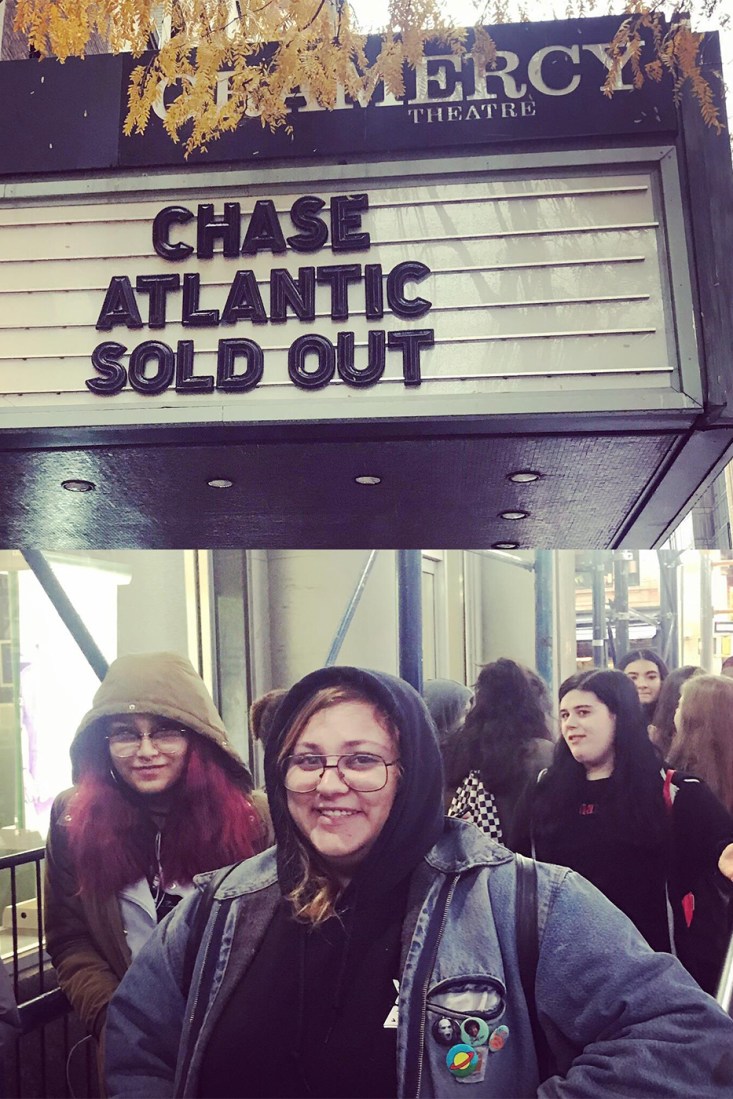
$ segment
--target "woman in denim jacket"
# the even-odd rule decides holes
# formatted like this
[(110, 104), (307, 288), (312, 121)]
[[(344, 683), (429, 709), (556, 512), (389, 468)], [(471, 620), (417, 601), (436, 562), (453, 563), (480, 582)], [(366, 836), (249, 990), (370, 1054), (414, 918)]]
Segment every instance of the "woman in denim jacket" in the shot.
[(278, 846), (218, 876), (212, 899), (203, 875), (197, 896), (182, 902), (139, 953), (110, 1005), (107, 1029), (108, 1088), (113, 1096), (372, 1096), (460, 1096), (466, 1087), (475, 1098), (521, 1096), (728, 1096), (733, 1088), (733, 1023), (670, 956), (651, 952), (628, 920), (581, 878), (557, 867), (538, 866), (540, 949), (535, 984), (535, 1005), (554, 1060), (553, 1074), (542, 1080), (517, 958), (515, 858), (468, 823), (443, 819), (441, 764), (433, 727), (421, 699), (406, 683), (385, 674), (332, 667), (308, 675), (285, 696), (268, 740), (264, 767)]

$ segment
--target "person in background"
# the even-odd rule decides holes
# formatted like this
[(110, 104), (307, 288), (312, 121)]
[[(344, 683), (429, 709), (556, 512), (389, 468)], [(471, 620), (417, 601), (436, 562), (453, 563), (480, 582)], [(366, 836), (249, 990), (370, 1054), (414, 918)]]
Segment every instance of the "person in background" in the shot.
[[(729, 813), (733, 815), (733, 682), (729, 677), (701, 674), (690, 678), (684, 683), (674, 721), (676, 732), (669, 751), (669, 767), (677, 769), (674, 776), (686, 772), (685, 785), (691, 785), (702, 780), (713, 792)], [(698, 924), (697, 935), (692, 938), (690, 947), (698, 952), (698, 965), (704, 970), (710, 966), (709, 959), (725, 956), (733, 933), (733, 887), (713, 872), (705, 873), (703, 868), (693, 891), (692, 929)], [(710, 982), (719, 977), (719, 965), (714, 966)]]
[(462, 727), (473, 697), (471, 689), (457, 681), (446, 679), (433, 679), (426, 682), (423, 687), (423, 697), (437, 730), (438, 742), (441, 747)]
[(702, 673), (690, 678), (683, 684), (674, 720), (676, 731), (669, 750), (669, 765), (691, 773), (703, 780), (729, 812), (733, 815), (733, 681), (728, 677)]
[(702, 667), (689, 665), (685, 665), (670, 672), (663, 682), (656, 705), (653, 724), (648, 727), (650, 738), (660, 751), (663, 759), (667, 760), (672, 741), (675, 735), (675, 714), (678, 707), (681, 691), (686, 681), (693, 677), (706, 674)]
[(733, 819), (704, 782), (662, 770), (658, 749), (651, 743), (634, 685), (621, 671), (601, 670), (578, 674), (565, 681), (559, 690), (562, 740), (558, 742), (552, 767), (524, 795), (518, 811), (514, 840), (517, 851), (573, 869), (584, 876), (630, 917), (650, 945), (657, 951), (673, 951), (707, 992), (715, 993), (726, 948), (709, 940), (705, 929), (718, 922), (719, 913), (705, 910), (705, 904), (718, 905), (713, 893), (700, 887), (705, 877), (714, 880), (725, 894), (733, 880)]
[[(644, 1099), (666, 1093), (705, 1099), (728, 1097), (733, 1086), (733, 1021), (699, 989), (673, 957), (651, 952), (628, 920), (585, 881), (559, 867), (536, 866), (539, 957), (525, 997), (517, 945), (517, 859), (466, 822), (443, 817), (441, 760), (432, 721), (418, 692), (391, 675), (334, 666), (311, 673), (293, 687), (280, 706), (266, 746), (265, 770), (278, 846), (206, 882), (155, 932), (127, 972), (110, 1006), (107, 1041), (107, 1082), (114, 1097), (168, 1096), (351, 1099), (392, 1099), (397, 1096), (498, 1097), (626, 1095)], [(530, 1003), (542, 1022), (555, 1064), (544, 1083), (534, 1046)]]
[(193, 889), (193, 875), (251, 856), (262, 847), (262, 824), (249, 798), (252, 783), (249, 771), (231, 745), (221, 719), (204, 683), (188, 660), (174, 653), (159, 652), (121, 656), (111, 664), (70, 746), (74, 786), (57, 797), (53, 807), (46, 853), (45, 912), (46, 947), (57, 972), (60, 986), (95, 1039), (102, 1037), (109, 1002), (131, 961), (162, 918)]
[[(447, 679), (434, 679), (426, 682), (423, 686), (422, 694), (436, 728), (439, 746), (445, 760), (450, 743), (462, 728), (473, 698), (473, 693), (470, 688), (456, 681)], [(445, 805), (446, 811), (455, 793), (455, 787), (446, 786)]]
[(622, 657), (617, 666), (619, 671), (623, 671), (632, 681), (636, 687), (641, 705), (648, 725), (653, 724), (654, 713), (663, 682), (669, 673), (667, 666), (662, 657), (653, 650), (645, 648), (628, 652)]
[(729, 677), (733, 677), (733, 655), (730, 655), (723, 660), (721, 667), (721, 674)]
[(502, 658), (483, 667), (476, 683), (473, 705), (460, 732), (450, 741), (444, 754), (447, 786), (455, 791), (448, 810), (449, 815), (469, 820), (500, 842), (509, 844), (516, 804), (527, 782), (534, 782), (538, 774), (552, 762), (553, 748), (548, 723), (550, 705), (548, 693), (539, 675), (509, 659)]

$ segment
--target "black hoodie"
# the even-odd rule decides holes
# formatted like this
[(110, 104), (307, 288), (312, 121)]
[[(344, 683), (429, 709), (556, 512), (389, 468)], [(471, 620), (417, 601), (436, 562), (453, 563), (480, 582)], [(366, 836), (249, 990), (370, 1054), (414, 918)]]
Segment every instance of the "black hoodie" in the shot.
[[(266, 745), (265, 774), (278, 847), (278, 876), (283, 899), (254, 960), (224, 1010), (201, 1067), (200, 1096), (316, 1096), (384, 1097), (396, 1095), (396, 1030), (383, 1027), (397, 996), (393, 982), (398, 976), (401, 931), (411, 874), (443, 831), (442, 766), (434, 726), (422, 699), (406, 682), (386, 674), (338, 666), (313, 672), (295, 685), (282, 701)], [(399, 730), (400, 783), (387, 822), (339, 901), (338, 914), (315, 928), (293, 919), (291, 904), (284, 898), (298, 880), (300, 866), (278, 756), (292, 718), (303, 702), (323, 687), (335, 685), (354, 687), (386, 712)], [(274, 1056), (262, 1056), (268, 1047)]]

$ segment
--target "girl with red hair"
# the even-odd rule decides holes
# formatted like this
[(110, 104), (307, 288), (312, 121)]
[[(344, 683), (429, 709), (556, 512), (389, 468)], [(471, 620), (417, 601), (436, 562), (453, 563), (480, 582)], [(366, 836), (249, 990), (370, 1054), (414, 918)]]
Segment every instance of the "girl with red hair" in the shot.
[(100, 1041), (110, 1000), (129, 964), (162, 918), (184, 897), (194, 892), (193, 875), (249, 857), (262, 848), (262, 823), (249, 797), (253, 785), (248, 769), (232, 747), (219, 714), (205, 686), (189, 661), (174, 653), (151, 653), (123, 656), (112, 663), (71, 744), (74, 787), (58, 796), (53, 807), (46, 857), (45, 926), (47, 950), (58, 973), (59, 984), (93, 1036)]

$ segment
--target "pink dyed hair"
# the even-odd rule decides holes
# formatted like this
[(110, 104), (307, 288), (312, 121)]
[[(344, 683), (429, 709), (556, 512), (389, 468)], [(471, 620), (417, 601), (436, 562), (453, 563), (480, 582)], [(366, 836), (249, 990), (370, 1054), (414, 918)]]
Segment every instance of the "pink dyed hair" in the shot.
[[(192, 734), (185, 772), (178, 786), (162, 837), (161, 858), (167, 881), (189, 882), (195, 874), (220, 867), (251, 856), (262, 847), (263, 831), (262, 823), (249, 799), (217, 759), (217, 750), (196, 734)], [(82, 775), (69, 806), (68, 836), (81, 894), (105, 898), (146, 875), (150, 868), (150, 843), (146, 841), (141, 809), (104, 775), (91, 766)]]

